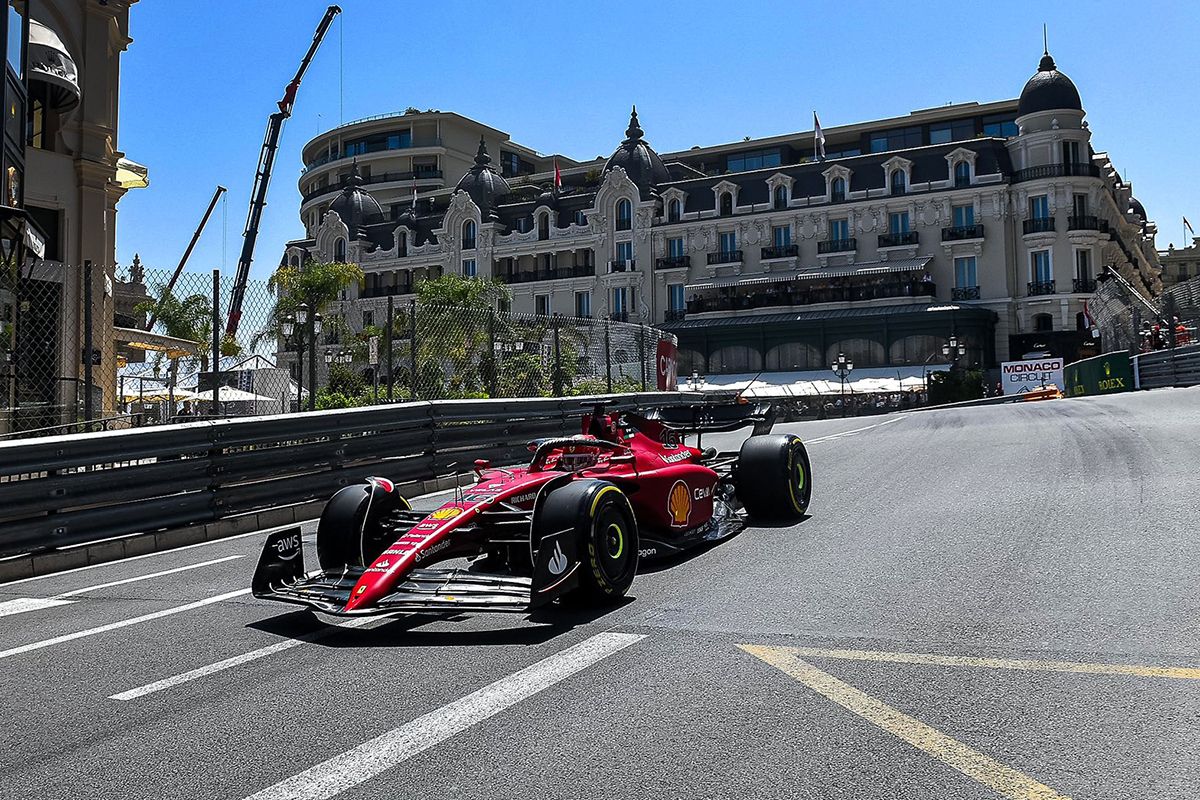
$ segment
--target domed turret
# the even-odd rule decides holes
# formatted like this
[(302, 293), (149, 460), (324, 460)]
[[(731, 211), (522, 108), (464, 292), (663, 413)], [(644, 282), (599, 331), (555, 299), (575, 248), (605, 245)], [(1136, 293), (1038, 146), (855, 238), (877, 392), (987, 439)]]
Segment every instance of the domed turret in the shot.
[(330, 206), (330, 211), (336, 212), (341, 220), (347, 227), (351, 238), (357, 237), (362, 230), (362, 226), (383, 220), (383, 212), (380, 205), (371, 194), (361, 188), (365, 182), (358, 171), (356, 161), (350, 174), (343, 181), (343, 190)]
[(1135, 198), (1131, 196), (1129, 206), (1129, 211), (1142, 220), (1147, 221), (1147, 214), (1143, 205)]
[(480, 210), (482, 220), (496, 219), (496, 208), (502, 198), (510, 194), (511, 190), (506, 180), (490, 166), (491, 160), (483, 137), (481, 136), (474, 166), (461, 178), (456, 186), (456, 191), (465, 191)]
[(644, 133), (639, 124), (635, 106), (626, 133), (627, 137), (608, 160), (604, 168), (605, 173), (618, 166), (624, 169), (630, 178), (638, 187), (643, 200), (657, 195), (658, 184), (670, 181), (670, 175), (665, 165), (660, 157), (643, 138)]
[(1018, 104), (1018, 117), (1039, 112), (1057, 110), (1068, 110), (1079, 111), (1083, 110), (1079, 92), (1070, 78), (1058, 70), (1052, 57), (1046, 51), (1039, 64), (1038, 72), (1029, 79), (1021, 93)]

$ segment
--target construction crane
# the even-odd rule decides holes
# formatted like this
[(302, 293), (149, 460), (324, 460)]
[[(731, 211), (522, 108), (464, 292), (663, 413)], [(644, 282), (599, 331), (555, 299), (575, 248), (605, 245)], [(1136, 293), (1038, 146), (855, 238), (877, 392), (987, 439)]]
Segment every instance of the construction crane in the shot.
[(279, 110), (270, 115), (255, 177), (247, 220), (243, 236), (243, 243), (231, 296), (226, 335), (230, 337), (236, 336), (240, 320), (243, 300), (269, 184), (284, 122), (290, 117), (298, 88), (334, 17), (342, 12), (338, 5), (330, 5), (315, 32), (313, 39), (294, 77), (285, 89), (283, 97), (277, 104)]
[[(171, 293), (191, 254), (209, 220), (217, 202), (226, 189), (224, 186), (218, 185), (202, 218), (171, 277), (161, 295), (163, 299)], [(157, 318), (157, 311), (151, 313), (146, 326), (146, 330), (152, 330)]]

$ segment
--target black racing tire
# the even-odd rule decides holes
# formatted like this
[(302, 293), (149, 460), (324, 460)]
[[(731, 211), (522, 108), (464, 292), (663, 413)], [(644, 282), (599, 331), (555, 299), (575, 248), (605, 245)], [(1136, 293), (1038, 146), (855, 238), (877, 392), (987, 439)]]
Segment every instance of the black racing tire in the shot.
[(317, 553), (321, 569), (327, 572), (340, 572), (347, 567), (363, 567), (369, 565), (394, 541), (392, 532), (381, 524), (382, 520), (393, 511), (412, 508), (407, 500), (396, 491), (388, 492), (380, 486), (369, 482), (343, 487), (324, 506), (317, 530)]
[(639, 538), (636, 518), (629, 500), (619, 488), (609, 482), (597, 480), (577, 480), (550, 491), (538, 508), (533, 524), (535, 537), (557, 531), (573, 530), (581, 558), (580, 585), (565, 598), (569, 604), (596, 607), (612, 605), (626, 595), (637, 572), (639, 552)]
[(812, 490), (811, 468), (806, 449), (799, 437), (791, 434), (773, 434), (748, 437), (741, 447), (736, 469), (736, 486), (737, 496), (752, 518), (796, 521), (808, 512)]

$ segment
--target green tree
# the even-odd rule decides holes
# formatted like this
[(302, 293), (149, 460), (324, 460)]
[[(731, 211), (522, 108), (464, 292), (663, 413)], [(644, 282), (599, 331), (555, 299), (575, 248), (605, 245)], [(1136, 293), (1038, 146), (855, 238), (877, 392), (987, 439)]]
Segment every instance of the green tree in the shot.
[[(201, 371), (208, 371), (212, 334), (212, 317), (213, 313), (211, 299), (206, 295), (197, 293), (181, 298), (161, 283), (157, 288), (158, 298), (144, 301), (135, 307), (136, 312), (151, 314), (166, 335), (196, 343), (196, 357)], [(164, 357), (162, 353), (156, 353), (155, 360), (160, 363)]]

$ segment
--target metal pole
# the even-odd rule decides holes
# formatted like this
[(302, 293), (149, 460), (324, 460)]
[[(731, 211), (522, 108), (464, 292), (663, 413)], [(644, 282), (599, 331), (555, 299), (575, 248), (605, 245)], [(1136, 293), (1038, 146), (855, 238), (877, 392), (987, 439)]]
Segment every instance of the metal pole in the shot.
[(646, 325), (639, 325), (639, 351), (641, 363), (641, 389), (643, 392), (647, 391), (647, 375), (646, 352)]
[(218, 418), (221, 414), (219, 396), (220, 377), (221, 337), (220, 312), (220, 270), (214, 268), (212, 272), (213, 286), (212, 311), (212, 353), (211, 357), (212, 401), (212, 416)]
[(317, 375), (316, 355), (317, 347), (315, 328), (315, 320), (317, 313), (315, 302), (309, 311), (307, 323), (307, 333), (309, 341), (308, 353), (309, 359), (309, 411), (315, 410)]
[(606, 389), (607, 393), (611, 394), (613, 390), (612, 381), (611, 345), (610, 338), (610, 320), (605, 319), (604, 324), (605, 348), (606, 382)]
[(303, 402), (304, 382), (304, 356), (305, 352), (304, 341), (304, 325), (300, 324), (296, 333), (297, 337), (297, 342), (296, 346), (298, 371), (297, 374), (297, 412), (302, 412), (304, 409)]
[(842, 411), (842, 417), (846, 418), (845, 387), (845, 375), (844, 371), (839, 372), (841, 384), (840, 392)]
[(387, 399), (389, 403), (394, 402), (393, 351), (394, 302), (394, 295), (387, 295), (387, 307), (385, 341), (385, 352), (387, 364)]
[(552, 376), (552, 391), (555, 397), (562, 397), (564, 393), (564, 388), (562, 384), (561, 358), (559, 325), (559, 315), (556, 313), (552, 319), (553, 331), (554, 363), (554, 370)]
[(410, 394), (413, 401), (418, 400), (417, 377), (417, 346), (416, 301), (411, 299), (409, 304), (410, 312)]
[(500, 361), (496, 347), (496, 313), (494, 309), (489, 308), (488, 325), (488, 329), (489, 351), (492, 363), (491, 373), (489, 377), (489, 396), (496, 397), (498, 385), (498, 378)]
[(89, 422), (93, 419), (93, 327), (93, 289), (92, 264), (91, 260), (85, 260), (83, 275), (84, 330), (84, 345), (83, 352), (85, 395), (84, 400), (84, 419)]

